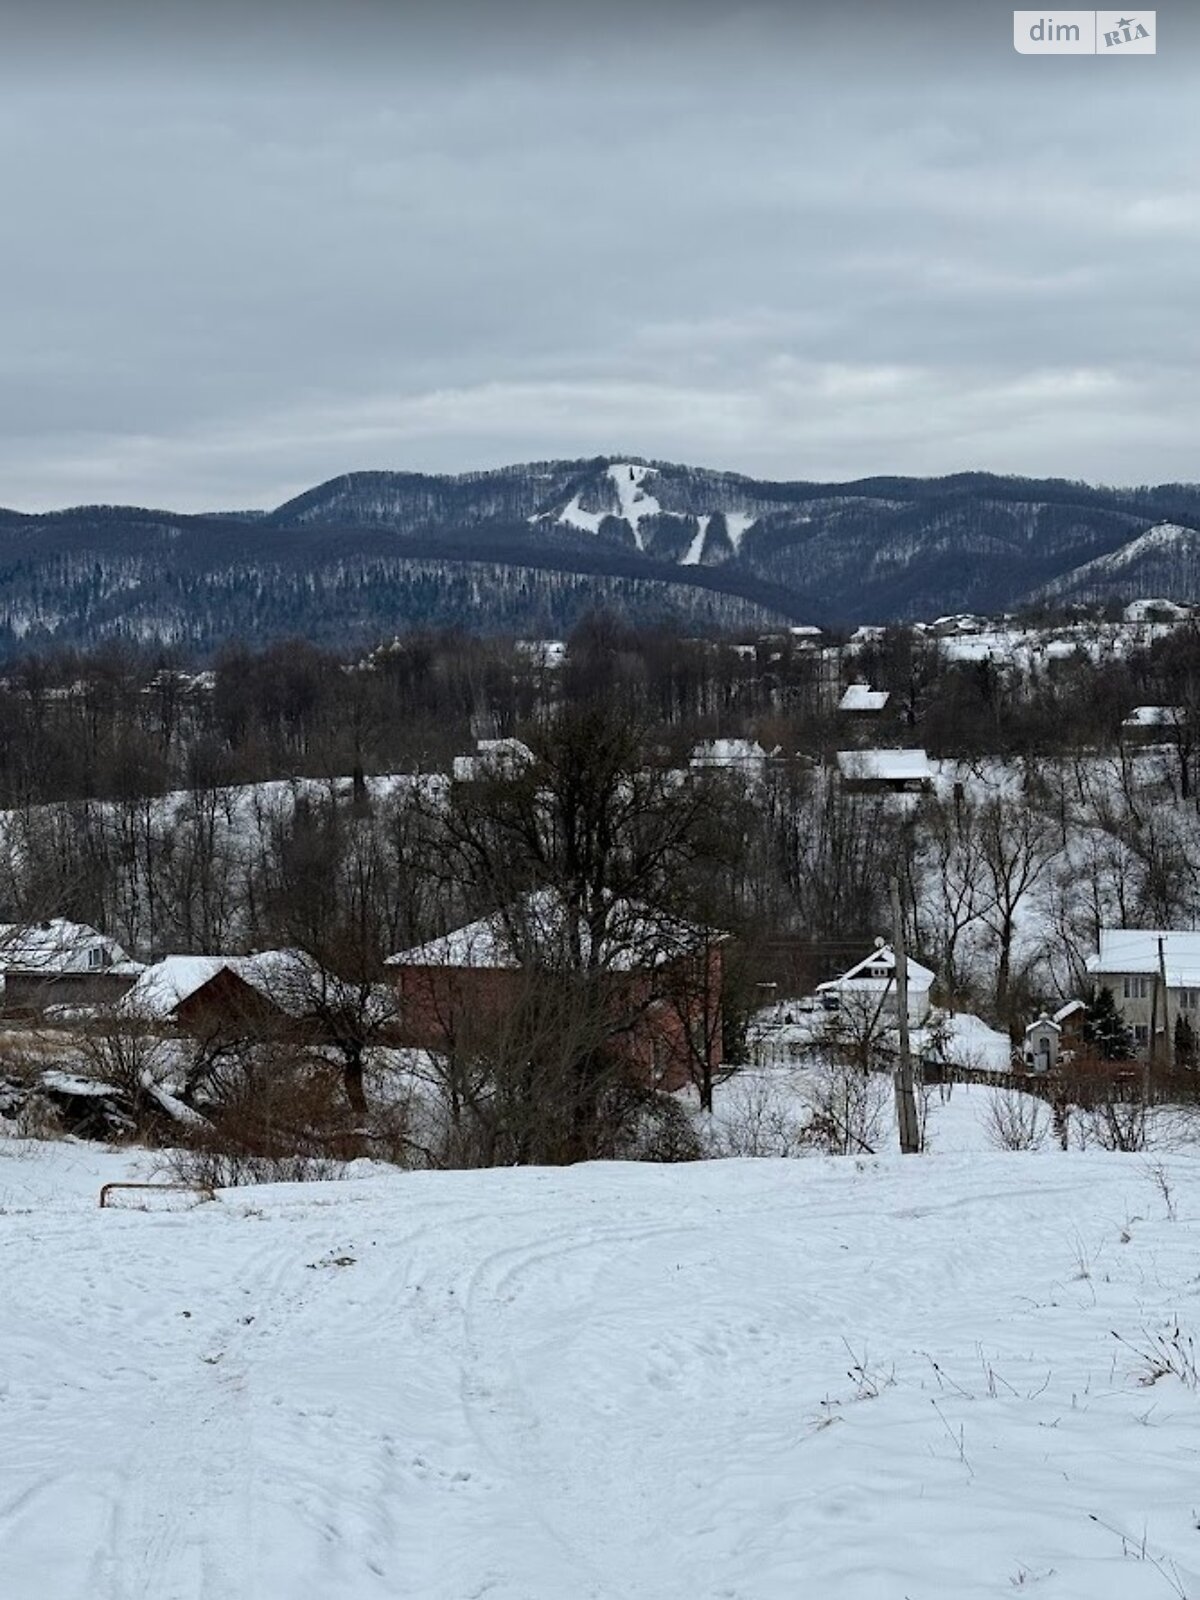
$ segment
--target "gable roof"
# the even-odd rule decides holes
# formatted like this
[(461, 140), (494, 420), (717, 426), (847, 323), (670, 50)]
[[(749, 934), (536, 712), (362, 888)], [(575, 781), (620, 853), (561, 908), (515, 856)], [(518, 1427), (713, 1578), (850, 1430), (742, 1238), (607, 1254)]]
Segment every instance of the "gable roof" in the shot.
[(757, 741), (738, 738), (719, 738), (695, 745), (690, 756), (690, 766), (735, 766), (760, 765), (768, 759), (768, 753)]
[(1163, 963), (1168, 987), (1200, 987), (1200, 931), (1117, 929), (1100, 929), (1099, 952), (1087, 959), (1087, 972), (1098, 975), (1151, 974), (1159, 971), (1159, 939), (1163, 945)]
[(880, 712), (885, 708), (890, 697), (890, 692), (885, 690), (875, 690), (865, 683), (853, 683), (846, 688), (839, 702), (839, 710), (847, 712)]
[[(557, 889), (533, 891), (512, 904), (423, 945), (389, 956), (387, 966), (517, 970), (534, 959), (555, 966), (555, 956), (566, 957), (570, 921), (565, 900)], [(625, 971), (657, 966), (702, 946), (714, 934), (635, 901), (616, 898), (605, 908), (604, 945), (596, 965), (612, 970)], [(583, 961), (591, 961), (590, 934), (586, 924), (580, 929)]]
[(1186, 716), (1183, 708), (1175, 706), (1151, 705), (1135, 706), (1122, 722), (1122, 727), (1129, 728), (1160, 727), (1178, 728), (1185, 722)]
[[(834, 992), (847, 985), (860, 992), (882, 992), (894, 986), (897, 964), (894, 947), (885, 944), (877, 948), (837, 978), (822, 983), (817, 986), (817, 992)], [(909, 993), (928, 992), (935, 980), (935, 973), (909, 956), (906, 964)]]
[(148, 966), (122, 999), (118, 1009), (125, 1014), (156, 1021), (164, 1021), (171, 1017), (178, 1007), (223, 970), (236, 970), (239, 962), (238, 957), (172, 955)]
[(843, 778), (889, 782), (919, 781), (932, 783), (935, 773), (925, 749), (889, 749), (837, 751), (838, 768)]
[(1069, 1018), (1079, 1012), (1084, 1012), (1088, 1009), (1085, 1003), (1079, 999), (1073, 999), (1054, 1012), (1052, 1018), (1055, 1023), (1061, 1024)]
[(299, 950), (276, 950), (248, 956), (206, 955), (171, 955), (146, 968), (120, 1002), (119, 1010), (128, 1015), (161, 1022), (173, 1017), (178, 1008), (225, 971), (233, 975), (281, 1011), (292, 1016), (301, 1016), (312, 1010), (316, 983), (335, 985), (340, 981), (322, 973), (319, 964)]
[(457, 781), (468, 782), (485, 777), (513, 777), (532, 766), (536, 760), (534, 753), (524, 742), (514, 737), (477, 740), (476, 754), (455, 756), (452, 765), (453, 778)]
[(123, 965), (128, 970), (136, 970), (119, 943), (92, 927), (62, 918), (54, 918), (28, 924), (0, 924), (0, 970), (68, 974), (84, 973), (97, 970), (89, 964), (88, 952), (98, 948), (106, 953), (109, 965)]
[(1056, 1033), (1062, 1033), (1060, 1022), (1043, 1012), (1034, 1021), (1027, 1025), (1024, 1031), (1026, 1036), (1036, 1031), (1049, 1029)]

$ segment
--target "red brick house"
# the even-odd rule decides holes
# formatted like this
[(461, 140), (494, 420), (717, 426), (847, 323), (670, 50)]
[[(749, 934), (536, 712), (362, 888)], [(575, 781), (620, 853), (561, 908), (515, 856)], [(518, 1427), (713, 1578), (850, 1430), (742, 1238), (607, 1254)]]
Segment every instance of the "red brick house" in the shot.
[(610, 900), (593, 927), (571, 915), (555, 891), (538, 891), (429, 943), (389, 957), (387, 965), (397, 991), (398, 1028), (406, 1044), (435, 1051), (449, 1050), (468, 1033), (477, 1040), (510, 1015), (530, 992), (531, 983), (562, 984), (564, 996), (584, 976), (604, 996), (605, 1046), (622, 1056), (643, 1083), (675, 1091), (721, 1064), (721, 995), (724, 936), (628, 901)]

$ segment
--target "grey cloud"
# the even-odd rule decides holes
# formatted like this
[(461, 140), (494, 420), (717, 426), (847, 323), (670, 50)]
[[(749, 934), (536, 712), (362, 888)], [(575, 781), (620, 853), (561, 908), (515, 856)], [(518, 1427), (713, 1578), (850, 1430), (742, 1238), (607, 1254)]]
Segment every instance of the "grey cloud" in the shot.
[(81, 41), (74, 55), (29, 26), (18, 38), (0, 108), (0, 503), (37, 507), (95, 498), (199, 506), (268, 504), (321, 477), (360, 466), (451, 469), (554, 454), (624, 450), (799, 478), (981, 467), (1122, 481), (1196, 477), (1196, 117), (1188, 87), (1200, 40), (1179, 28), (1158, 57), (1122, 64), (1015, 57), (1008, 12), (992, 7), (663, 6), (451, 8), (434, 22), (403, 6), (260, 8), (246, 25), (219, 9), (171, 8), (70, 11)]

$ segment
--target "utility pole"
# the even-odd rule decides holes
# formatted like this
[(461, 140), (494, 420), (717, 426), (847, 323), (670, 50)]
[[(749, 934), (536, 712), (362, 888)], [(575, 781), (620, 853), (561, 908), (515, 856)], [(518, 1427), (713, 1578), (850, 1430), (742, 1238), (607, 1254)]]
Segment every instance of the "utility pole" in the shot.
[(1164, 938), (1159, 936), (1157, 942), (1158, 970), (1157, 978), (1161, 985), (1162, 1003), (1162, 1017), (1166, 1059), (1168, 1068), (1174, 1070), (1174, 1038), (1169, 1011), (1169, 1000), (1165, 959)]
[(921, 1146), (920, 1130), (916, 1106), (909, 1034), (907, 960), (898, 879), (892, 878), (889, 885), (893, 927), (893, 951), (895, 963), (899, 1049), (899, 1058), (895, 1076), (895, 1099), (901, 1153), (919, 1153)]

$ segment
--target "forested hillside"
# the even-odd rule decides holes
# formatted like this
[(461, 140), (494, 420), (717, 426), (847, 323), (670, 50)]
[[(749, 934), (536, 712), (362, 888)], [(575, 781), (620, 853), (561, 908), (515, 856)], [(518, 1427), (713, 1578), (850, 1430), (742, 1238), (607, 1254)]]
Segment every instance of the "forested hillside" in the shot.
[(1187, 484), (1125, 490), (970, 474), (932, 480), (881, 478), (838, 484), (772, 482), (670, 464), (604, 457), (593, 461), (547, 462), (454, 476), (364, 471), (331, 480), (266, 513), (183, 516), (134, 508), (88, 507), (35, 516), (0, 511), (0, 652), (108, 639), (161, 640), (204, 654), (235, 637), (255, 644), (298, 634), (317, 642), (370, 641), (386, 631), (459, 625), (480, 632), (562, 633), (599, 605), (635, 623), (679, 622), (690, 629), (752, 627), (787, 621), (830, 625), (910, 619), (961, 610), (996, 612), (1043, 599), (1200, 598), (1200, 490)]

